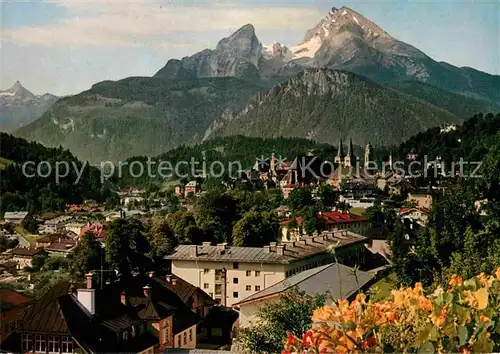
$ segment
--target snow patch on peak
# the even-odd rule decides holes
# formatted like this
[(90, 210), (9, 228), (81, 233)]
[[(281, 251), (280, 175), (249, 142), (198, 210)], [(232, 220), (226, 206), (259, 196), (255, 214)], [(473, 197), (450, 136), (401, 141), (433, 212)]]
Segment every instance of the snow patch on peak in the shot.
[(300, 44), (299, 45), (290, 47), (290, 51), (291, 50), (293, 54), (293, 58), (296, 59), (304, 57), (314, 57), (314, 56), (320, 48), (322, 44), (322, 39), (316, 36), (307, 41)]

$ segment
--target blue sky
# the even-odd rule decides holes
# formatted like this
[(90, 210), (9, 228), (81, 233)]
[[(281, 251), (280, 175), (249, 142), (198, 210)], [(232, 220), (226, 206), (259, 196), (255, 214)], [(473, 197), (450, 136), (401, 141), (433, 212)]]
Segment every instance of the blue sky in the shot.
[(500, 2), (496, 0), (474, 1), (337, 1), (184, 1), (88, 1), (83, 0), (21, 1), (4, 0), (1, 4), (2, 41), (1, 46), (2, 66), (0, 88), (10, 87), (16, 80), (35, 93), (49, 92), (60, 95), (81, 92), (98, 81), (119, 79), (129, 76), (148, 76), (154, 74), (171, 58), (180, 58), (206, 48), (213, 48), (221, 39), (248, 22), (255, 25), (258, 38), (265, 44), (275, 41), (291, 45), (298, 44), (303, 38), (306, 30), (314, 26), (333, 7), (348, 6), (382, 27), (393, 37), (413, 45), (439, 61), (445, 61), (458, 66), (468, 66), (493, 74), (500, 74)]

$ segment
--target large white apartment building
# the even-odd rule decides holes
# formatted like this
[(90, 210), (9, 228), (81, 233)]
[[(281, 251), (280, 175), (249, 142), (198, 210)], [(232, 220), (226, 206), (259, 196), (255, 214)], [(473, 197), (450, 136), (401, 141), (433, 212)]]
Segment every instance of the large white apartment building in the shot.
[(201, 245), (181, 245), (177, 247), (173, 254), (166, 258), (172, 260), (172, 272), (193, 285), (202, 289), (218, 302), (226, 306), (230, 306), (246, 298), (299, 272), (333, 262), (335, 258), (329, 249), (335, 245), (335, 253), (340, 262), (344, 260), (351, 264), (359, 264), (363, 262), (366, 237), (344, 230), (333, 230), (314, 236), (303, 237), (300, 241), (290, 242), (272, 243), (261, 248), (249, 247), (232, 247), (224, 244), (212, 245), (208, 242)]

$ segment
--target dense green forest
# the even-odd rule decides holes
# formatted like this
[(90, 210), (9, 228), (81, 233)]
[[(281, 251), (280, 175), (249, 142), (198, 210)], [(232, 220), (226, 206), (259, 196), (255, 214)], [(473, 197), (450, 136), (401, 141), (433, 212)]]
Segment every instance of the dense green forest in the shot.
[(422, 157), (427, 155), (429, 162), (439, 156), (445, 161), (458, 161), (461, 157), (466, 161), (479, 161), (485, 156), (493, 142), (497, 133), (500, 129), (500, 114), (495, 115), (491, 114), (478, 114), (460, 124), (456, 125), (456, 129), (452, 129), (447, 132), (442, 132), (440, 127), (435, 127), (417, 134), (393, 149), (395, 158), (401, 159), (405, 159), (408, 154), (415, 153)]
[[(0, 170), (0, 212), (25, 210), (31, 212), (63, 210), (66, 203), (79, 203), (86, 199), (92, 199), (102, 201), (111, 195), (110, 191), (101, 189), (100, 174), (99, 170), (79, 161), (67, 150), (60, 148), (47, 148), (40, 144), (24, 140), (5, 133), (0, 133), (2, 166)], [(68, 162), (69, 170), (66, 177), (66, 168), (59, 164), (60, 177), (58, 182), (56, 179), (56, 167), (58, 162)], [(32, 162), (23, 169), (26, 162)], [(39, 173), (37, 171), (37, 166), (40, 166)], [(77, 178), (81, 172), (81, 178)]]
[[(395, 215), (397, 210), (385, 202), (368, 209), (366, 216), (376, 223), (383, 225), (392, 248), (394, 267), (399, 284), (412, 284), (420, 281), (425, 285), (434, 287), (438, 284), (444, 284), (452, 274), (457, 274), (466, 279), (482, 272), (493, 272), (500, 263), (500, 115), (476, 115), (457, 128), (446, 133), (434, 128), (413, 137), (401, 145), (395, 152), (402, 159), (410, 152), (422, 156), (427, 154), (432, 157), (441, 156), (445, 159), (457, 161), (462, 157), (466, 161), (480, 162), (480, 169), (475, 175), (451, 180), (445, 190), (435, 190), (432, 208), (428, 217), (427, 226), (420, 228), (407, 228)], [(484, 203), (480, 209), (476, 202), (480, 200)]]

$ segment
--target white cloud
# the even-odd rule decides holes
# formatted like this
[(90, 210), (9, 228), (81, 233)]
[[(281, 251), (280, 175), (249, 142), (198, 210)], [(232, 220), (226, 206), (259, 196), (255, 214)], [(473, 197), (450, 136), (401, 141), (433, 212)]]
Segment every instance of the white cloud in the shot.
[(277, 30), (285, 28), (289, 30), (300, 30), (312, 27), (322, 16), (316, 9), (267, 5), (255, 5), (251, 7), (247, 4), (221, 3), (193, 3), (163, 2), (111, 1), (98, 2), (90, 1), (68, 1), (58, 0), (54, 5), (65, 7), (69, 16), (48, 25), (12, 29), (4, 28), (3, 38), (14, 43), (52, 47), (69, 45), (90, 46), (138, 46), (169, 47), (173, 46), (184, 47), (200, 47), (204, 33), (216, 32), (229, 33), (248, 23), (255, 25), (258, 36), (259, 31)]

